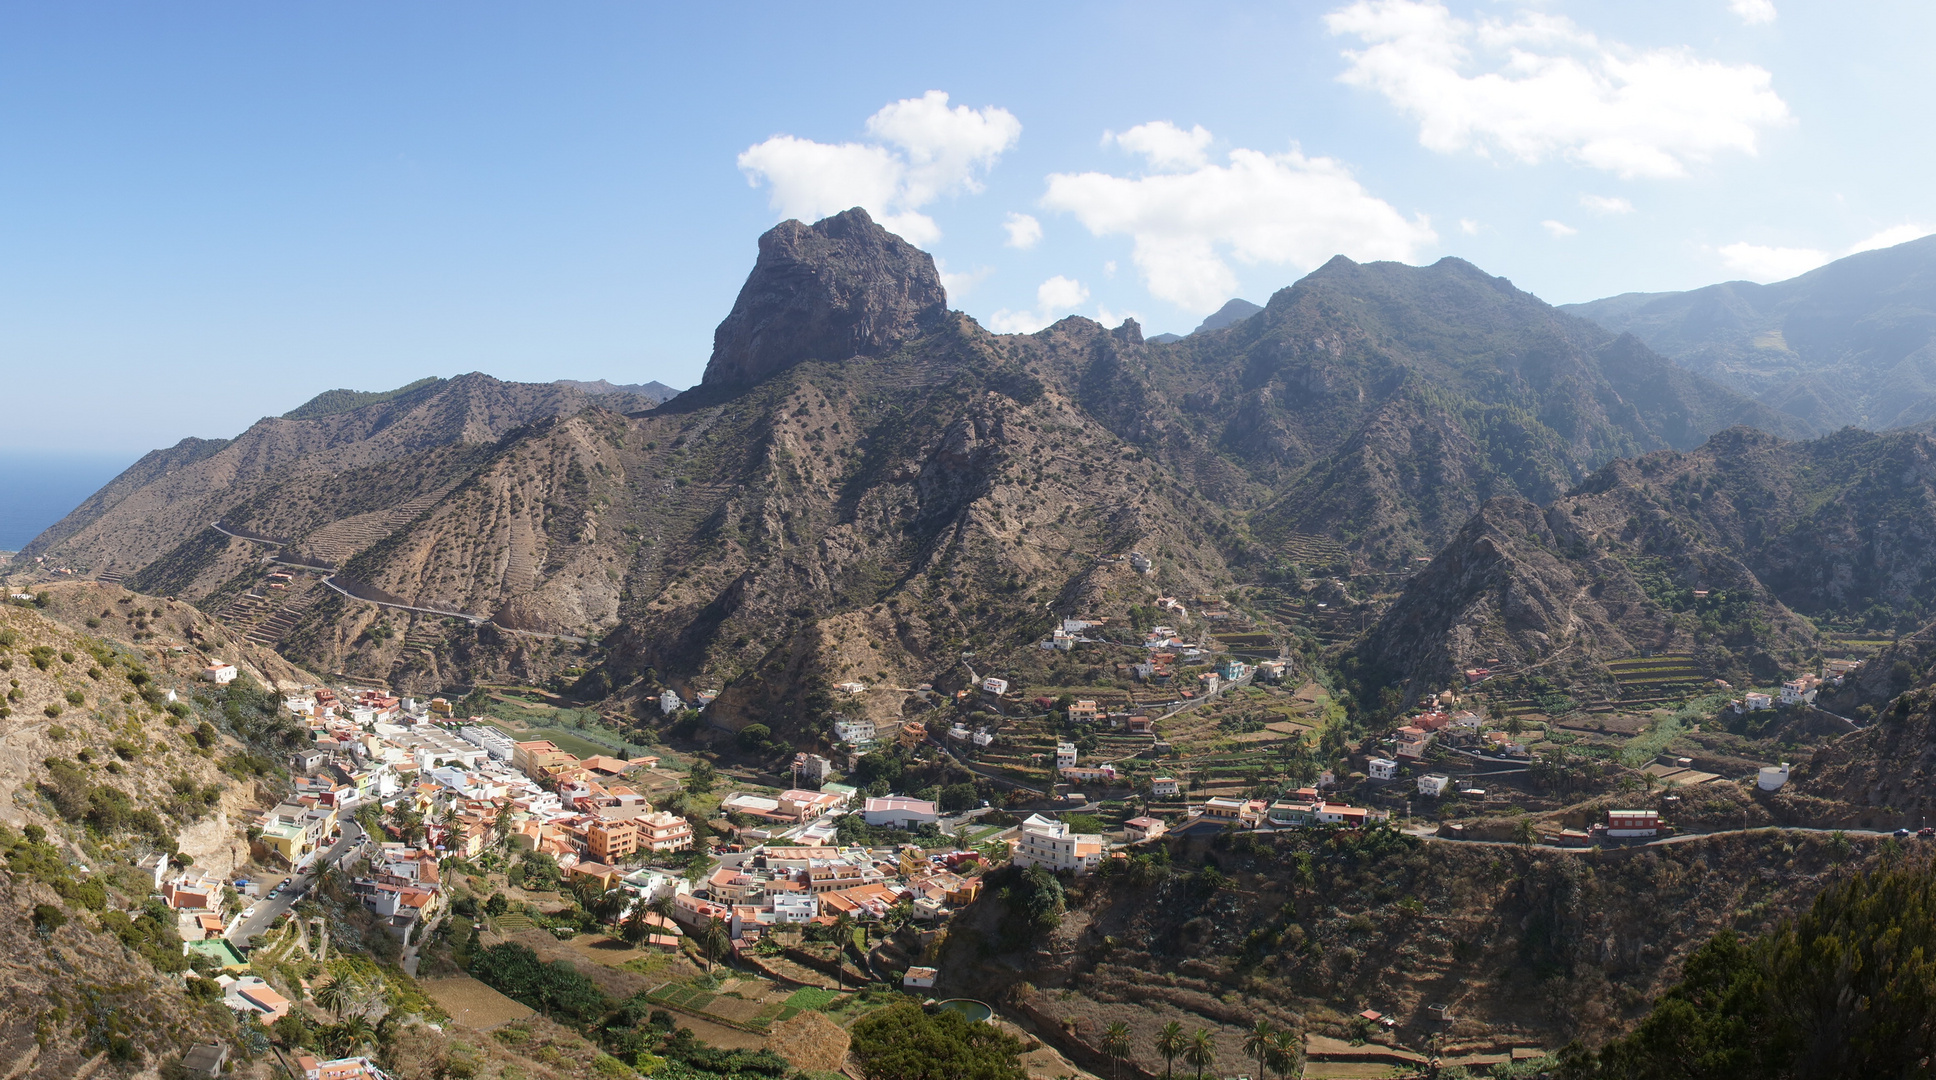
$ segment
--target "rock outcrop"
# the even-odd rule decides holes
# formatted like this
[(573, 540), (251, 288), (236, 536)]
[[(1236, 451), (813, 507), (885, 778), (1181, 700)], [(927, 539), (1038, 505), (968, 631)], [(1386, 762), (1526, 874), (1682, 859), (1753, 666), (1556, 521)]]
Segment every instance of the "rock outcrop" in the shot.
[(804, 361), (882, 355), (904, 342), (939, 327), (947, 312), (945, 291), (931, 257), (875, 223), (863, 209), (857, 207), (809, 226), (795, 220), (784, 221), (760, 237), (758, 259), (727, 318), (716, 329), (714, 350), (701, 385), (707, 388), (735, 388), (753, 384)]

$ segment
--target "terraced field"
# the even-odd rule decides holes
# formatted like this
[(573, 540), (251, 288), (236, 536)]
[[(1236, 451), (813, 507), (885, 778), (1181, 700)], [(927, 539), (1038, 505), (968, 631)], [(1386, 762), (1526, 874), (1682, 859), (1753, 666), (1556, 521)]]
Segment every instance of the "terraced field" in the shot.
[(1348, 561), (1349, 557), (1343, 546), (1330, 538), (1306, 534), (1291, 533), (1278, 546), (1278, 554), (1281, 560), (1294, 563), (1305, 568), (1321, 567)]
[(1608, 662), (1606, 666), (1619, 688), (1620, 705), (1630, 705), (1678, 701), (1693, 693), (1700, 692), (1710, 687), (1712, 676), (1694, 657), (1677, 654), (1663, 654), (1650, 657), (1632, 657)]
[(1831, 652), (1839, 650), (1852, 656), (1865, 657), (1883, 649), (1893, 643), (1893, 639), (1888, 637), (1857, 637), (1841, 635), (1832, 635), (1825, 640), (1825, 645)]

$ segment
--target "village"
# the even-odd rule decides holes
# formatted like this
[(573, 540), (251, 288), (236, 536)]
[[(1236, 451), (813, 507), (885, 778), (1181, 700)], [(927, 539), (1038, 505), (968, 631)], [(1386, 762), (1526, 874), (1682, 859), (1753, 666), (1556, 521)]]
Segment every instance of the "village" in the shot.
[[(778, 987), (892, 986), (926, 997), (943, 977), (937, 945), (949, 916), (981, 895), (987, 872), (1004, 865), (1086, 877), (1167, 836), (1206, 839), (1228, 830), (1390, 827), (1444, 839), (1505, 839), (1565, 847), (1650, 842), (1673, 835), (1676, 795), (1611, 804), (1584, 819), (1524, 816), (1565, 806), (1541, 780), (1571, 762), (1610, 762), (1644, 739), (1587, 711), (1549, 717), (1484, 694), (1491, 671), (1468, 672), (1465, 686), (1426, 697), (1383, 732), (1346, 738), (1338, 704), (1248, 620), (1205, 604), (1215, 631), (1188, 639), (1172, 624), (1111, 633), (1104, 619), (1064, 619), (1040, 645), (1051, 664), (1087, 651), (1119, 678), (1083, 686), (987, 674), (949, 695), (916, 687), (896, 723), (864, 720), (858, 707), (838, 713), (825, 744), (767, 763), (792, 786), (759, 782), (757, 768), (722, 769), (700, 754), (609, 754), (523, 737), (492, 715), (469, 715), (444, 697), (419, 700), (368, 687), (283, 689), (278, 700), (309, 740), (288, 762), (289, 793), (247, 829), (259, 873), (229, 879), (152, 856), (146, 863), (192, 957), (221, 969), (226, 1003), (240, 1015), (273, 1026), (292, 1003), (249, 966), (257, 943), (325, 940), (304, 902), (330, 882), (392, 940), (404, 971), (414, 976), (424, 946), (464, 928), (544, 929), (560, 940), (597, 930), (650, 952), (735, 965)], [(1840, 660), (1770, 691), (1717, 699), (1723, 717), (1806, 705), (1857, 666)], [(1665, 752), (1635, 769), (1649, 794), (1725, 779)], [(669, 981), (652, 992), (670, 1008), (713, 1023), (704, 980), (696, 989)], [(961, 780), (945, 791), (900, 788), (876, 773), (885, 760)], [(715, 695), (664, 690), (658, 705), (667, 720), (703, 713)], [(341, 1080), (382, 1075), (366, 1059), (304, 1063)], [(1785, 762), (1748, 770), (1761, 791), (1779, 790), (1789, 770)], [(219, 686), (236, 678), (236, 667), (215, 659), (201, 677)], [(856, 702), (874, 689), (854, 680), (831, 688)], [(1158, 609), (1187, 619), (1185, 604), (1163, 596)]]

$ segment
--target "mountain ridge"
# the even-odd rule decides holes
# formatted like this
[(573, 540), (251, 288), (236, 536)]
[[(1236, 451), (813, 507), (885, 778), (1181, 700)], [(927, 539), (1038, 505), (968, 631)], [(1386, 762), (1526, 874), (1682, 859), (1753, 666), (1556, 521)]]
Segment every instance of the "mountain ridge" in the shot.
[(1936, 235), (1888, 248), (1856, 253), (1785, 281), (1765, 284), (1733, 280), (1685, 292), (1623, 294), (1560, 308), (1618, 331), (1629, 331), (1675, 361), (1802, 419), (1819, 433), (1851, 425), (1878, 430), (1936, 421)]

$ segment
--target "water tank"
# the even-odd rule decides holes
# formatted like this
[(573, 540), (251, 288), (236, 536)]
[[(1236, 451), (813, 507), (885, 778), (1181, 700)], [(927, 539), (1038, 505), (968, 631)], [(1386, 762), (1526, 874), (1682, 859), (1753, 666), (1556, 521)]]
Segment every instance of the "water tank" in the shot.
[(1761, 790), (1768, 791), (1775, 791), (1784, 786), (1789, 776), (1790, 768), (1789, 763), (1783, 763), (1777, 766), (1766, 766), (1759, 769), (1758, 774), (1758, 785)]

